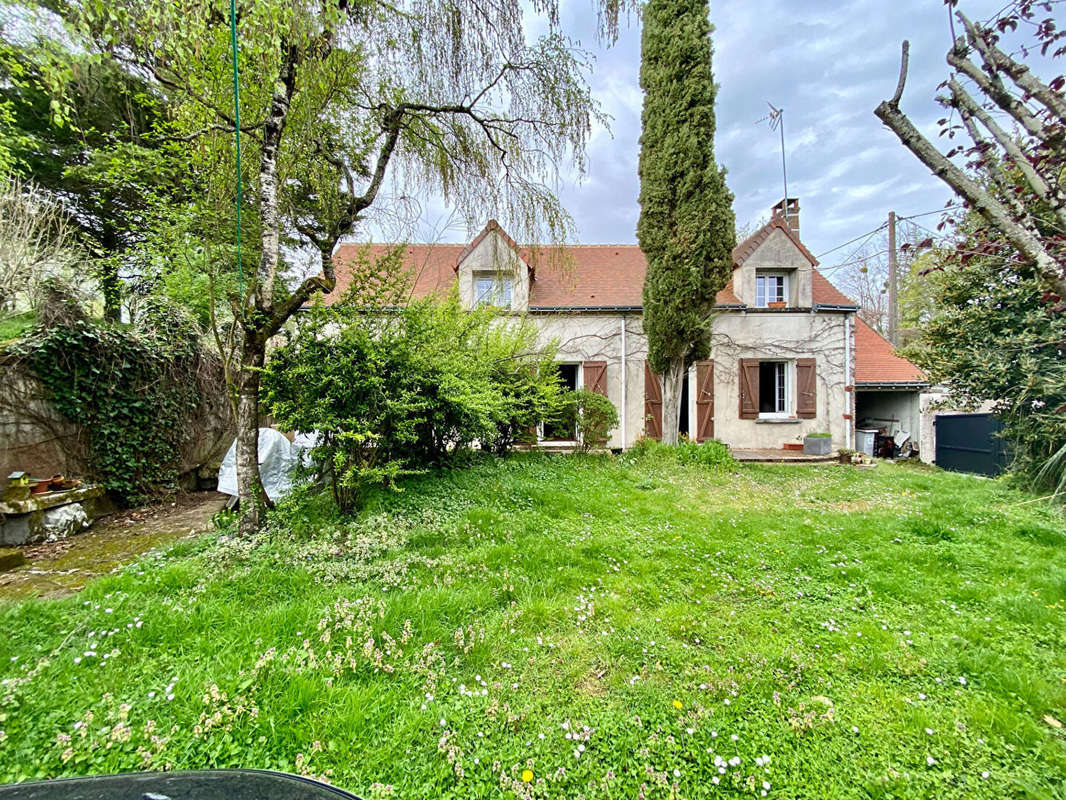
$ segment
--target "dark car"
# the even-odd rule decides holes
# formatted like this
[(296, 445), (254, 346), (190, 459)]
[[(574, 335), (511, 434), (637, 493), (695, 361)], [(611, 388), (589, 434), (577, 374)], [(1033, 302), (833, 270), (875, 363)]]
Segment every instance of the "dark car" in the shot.
[(155, 773), (137, 773), (61, 779), (0, 786), (0, 800), (360, 800), (357, 796), (323, 783), (299, 776), (261, 770), (241, 770), (237, 769)]

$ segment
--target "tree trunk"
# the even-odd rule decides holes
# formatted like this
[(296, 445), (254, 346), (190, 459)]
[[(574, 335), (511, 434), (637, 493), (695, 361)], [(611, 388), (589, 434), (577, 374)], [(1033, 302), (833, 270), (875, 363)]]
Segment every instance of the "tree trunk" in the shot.
[(259, 416), (258, 397), (260, 381), (260, 372), (265, 362), (265, 341), (246, 332), (242, 348), (241, 361), (237, 377), (237, 430), (236, 469), (241, 515), (239, 529), (241, 536), (249, 536), (257, 532), (262, 521), (263, 513), (269, 503), (261, 481), (258, 462), (258, 442)]
[(678, 444), (679, 432), (680, 403), (685, 373), (685, 364), (683, 358), (672, 360), (663, 375), (662, 433), (661, 440), (663, 444), (674, 445)]

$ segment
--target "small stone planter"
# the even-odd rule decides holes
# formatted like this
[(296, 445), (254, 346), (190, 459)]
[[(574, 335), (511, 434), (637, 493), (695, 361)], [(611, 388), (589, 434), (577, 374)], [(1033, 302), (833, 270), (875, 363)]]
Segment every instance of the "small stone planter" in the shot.
[(829, 455), (832, 451), (832, 440), (831, 436), (825, 435), (808, 435), (804, 437), (803, 448), (804, 455)]

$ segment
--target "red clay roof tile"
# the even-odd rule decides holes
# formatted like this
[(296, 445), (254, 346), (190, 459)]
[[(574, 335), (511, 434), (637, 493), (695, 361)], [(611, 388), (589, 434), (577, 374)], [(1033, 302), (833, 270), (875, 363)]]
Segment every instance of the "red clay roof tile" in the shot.
[(928, 379), (917, 366), (896, 354), (891, 344), (860, 318), (856, 317), (855, 336), (856, 384), (871, 383), (925, 383)]
[[(504, 234), (505, 240), (526, 262), (538, 267), (531, 283), (529, 305), (533, 308), (641, 307), (646, 261), (638, 245), (629, 244), (579, 245), (544, 249), (534, 252), (520, 248)], [(455, 284), (457, 266), (490, 230), (501, 230), (490, 222), (472, 244), (417, 244), (406, 246), (406, 262), (415, 274), (414, 297), (448, 293)], [(925, 382), (925, 376), (915, 365), (897, 355), (891, 345), (857, 317), (855, 338), (856, 358), (856, 383)], [(764, 227), (736, 247), (733, 257), (739, 266), (776, 229), (783, 230), (813, 265), (818, 263), (779, 215), (775, 215)], [(836, 305), (856, 305), (853, 301), (837, 289), (816, 268), (812, 273), (812, 299), (815, 304)], [(364, 245), (344, 244), (336, 250), (337, 289), (325, 298), (326, 303), (335, 302), (349, 286), (352, 273), (344, 267), (346, 261), (355, 258)], [(718, 305), (740, 305), (731, 280), (715, 299)], [(382, 257), (394, 244), (365, 245), (370, 258)]]

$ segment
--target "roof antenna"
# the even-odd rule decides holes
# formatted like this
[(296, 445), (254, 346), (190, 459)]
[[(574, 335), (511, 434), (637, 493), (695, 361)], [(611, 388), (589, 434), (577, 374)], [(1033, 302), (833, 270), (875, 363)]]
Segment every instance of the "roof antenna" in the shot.
[(773, 104), (768, 102), (770, 113), (765, 117), (756, 122), (757, 125), (765, 121), (769, 121), (770, 130), (780, 130), (781, 155), (784, 191), (783, 211), (786, 223), (789, 221), (789, 207), (787, 181), (787, 171), (786, 167), (783, 108), (777, 108)]

